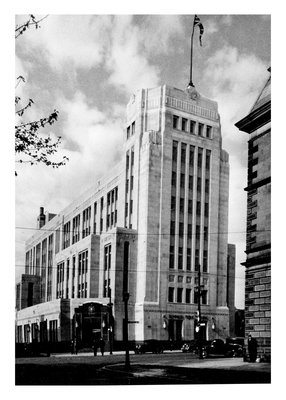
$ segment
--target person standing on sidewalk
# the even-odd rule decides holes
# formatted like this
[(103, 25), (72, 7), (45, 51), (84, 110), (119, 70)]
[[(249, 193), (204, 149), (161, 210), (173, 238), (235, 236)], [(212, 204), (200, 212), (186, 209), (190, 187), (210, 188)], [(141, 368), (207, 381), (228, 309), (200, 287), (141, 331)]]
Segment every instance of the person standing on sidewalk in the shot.
[(248, 336), (248, 345), (249, 361), (251, 362), (255, 362), (257, 357), (257, 349), (258, 345), (256, 340), (254, 337), (253, 339), (250, 333)]
[(101, 337), (99, 342), (99, 346), (101, 351), (102, 356), (104, 355), (104, 351), (105, 343), (104, 339)]
[(99, 344), (97, 339), (95, 337), (93, 344), (94, 357), (95, 356), (97, 356), (97, 352), (98, 346)]

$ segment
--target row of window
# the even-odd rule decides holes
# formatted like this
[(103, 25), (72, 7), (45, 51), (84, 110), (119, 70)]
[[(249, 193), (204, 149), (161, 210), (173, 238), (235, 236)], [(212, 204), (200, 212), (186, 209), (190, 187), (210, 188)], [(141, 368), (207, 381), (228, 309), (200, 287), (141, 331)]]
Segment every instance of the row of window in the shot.
[[(171, 190), (171, 206), (170, 239), (169, 266), (170, 270), (176, 268), (180, 270), (184, 269), (188, 271), (192, 270), (192, 251), (195, 251), (194, 264), (194, 270), (197, 270), (200, 260), (200, 254), (202, 257), (203, 271), (207, 271), (208, 265), (208, 232), (210, 176), (209, 172), (211, 152), (205, 149), (205, 164), (204, 185), (202, 179), (203, 157), (204, 149), (199, 147), (189, 146), (184, 142), (173, 141), (172, 167)], [(193, 175), (194, 169), (195, 152), (197, 151), (197, 164), (196, 193), (194, 193), (194, 179)], [(189, 174), (188, 180), (189, 192), (185, 192), (186, 177), (185, 173)], [(189, 170), (186, 166), (186, 156), (188, 150), (189, 152)], [(201, 228), (201, 215), (204, 215), (203, 226)], [(184, 246), (187, 246), (185, 255), (186, 259), (184, 261)], [(178, 194), (177, 188), (178, 184), (181, 190)], [(178, 167), (178, 160), (180, 163), (180, 170)], [(195, 213), (196, 219), (192, 220)], [(187, 221), (184, 215), (187, 213)], [(203, 235), (202, 244), (201, 241), (201, 235)], [(176, 181), (179, 176), (179, 182)], [(194, 203), (194, 194), (196, 200)], [(194, 250), (191, 249), (194, 245)]]
[[(57, 269), (56, 292), (56, 298), (70, 297), (70, 291), (69, 293), (70, 285), (70, 261), (69, 259), (66, 260), (66, 272), (65, 270), (65, 262), (61, 262), (57, 264)], [(88, 249), (78, 254), (78, 266), (77, 270), (78, 284), (78, 298), (84, 297), (85, 299), (87, 296), (87, 283), (88, 261)], [(72, 288), (71, 297), (74, 298), (75, 296), (75, 288), (76, 266), (76, 256), (72, 256), (72, 267), (71, 284)], [(64, 293), (64, 282), (66, 282), (65, 289), (66, 293)], [(65, 271), (67, 276), (65, 278)]]
[[(65, 249), (69, 247), (70, 245), (75, 243), (91, 234), (91, 205), (82, 211), (82, 227), (81, 224), (81, 214), (76, 215), (72, 220), (65, 223), (63, 227), (63, 243), (62, 248)], [(107, 204), (106, 217), (106, 230), (113, 228), (117, 225), (117, 209), (118, 191), (118, 187), (116, 187), (107, 193), (106, 204)], [(103, 222), (104, 196), (100, 200), (100, 214), (99, 218), (100, 224), (100, 233), (104, 230)], [(93, 234), (97, 234), (97, 227), (96, 223), (97, 215), (97, 202), (94, 202), (94, 208)], [(60, 249), (60, 227), (56, 232), (56, 241), (55, 252), (58, 253)]]
[(134, 148), (132, 147), (131, 149), (127, 151), (126, 156), (126, 169), (125, 190), (125, 228), (127, 228), (131, 229), (132, 227), (133, 201), (132, 196), (133, 198), (134, 176)]
[(135, 134), (135, 121), (133, 121), (131, 125), (128, 126), (126, 130), (126, 134), (127, 140), (132, 136)]
[(210, 139), (212, 138), (212, 133), (213, 127), (194, 120), (190, 120), (186, 118), (175, 115), (173, 115), (173, 129), (180, 130), (189, 133), (193, 134)]
[[(168, 302), (175, 303), (183, 303), (190, 304), (192, 303), (197, 304), (198, 302), (198, 292), (197, 290), (193, 290), (190, 288), (177, 287), (177, 288), (173, 287), (169, 287), (168, 290)], [(207, 303), (207, 290), (201, 290), (201, 304), (206, 305)], [(194, 293), (193, 298), (192, 297), (192, 292)]]
[[(29, 343), (40, 342), (49, 340), (49, 342), (58, 342), (58, 320), (49, 320), (49, 332), (47, 329), (47, 321), (40, 322), (40, 326), (36, 323), (21, 325), (17, 326), (16, 339), (16, 343)], [(49, 339), (48, 336), (48, 332), (49, 334)]]

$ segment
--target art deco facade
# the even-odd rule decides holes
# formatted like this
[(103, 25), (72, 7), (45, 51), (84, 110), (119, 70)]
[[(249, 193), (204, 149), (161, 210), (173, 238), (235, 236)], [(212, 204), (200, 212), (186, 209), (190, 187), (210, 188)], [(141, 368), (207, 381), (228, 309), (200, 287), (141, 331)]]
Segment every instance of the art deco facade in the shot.
[(261, 358), (266, 359), (270, 358), (271, 316), (271, 231), (271, 149), (271, 78), (270, 76), (249, 114), (235, 124), (240, 130), (249, 133), (248, 150), (248, 184), (246, 188), (247, 194), (247, 231), (246, 252), (247, 258), (244, 264), (246, 268), (245, 305), (245, 334), (250, 334), (258, 340), (258, 353)]
[(132, 96), (127, 106), (127, 116), (124, 147), (122, 160), (106, 177), (57, 215), (45, 215), (42, 209), (39, 219), (39, 229), (26, 245), (26, 270), (18, 289), (17, 333), (19, 341), (30, 341), (36, 336), (47, 340), (70, 341), (76, 334), (81, 341), (90, 340), (93, 333), (100, 332), (108, 341), (111, 331), (114, 343), (122, 341), (124, 312), (123, 293), (123, 273), (127, 271), (129, 299), (128, 305), (129, 321), (129, 340), (155, 339), (176, 341), (195, 338), (195, 317), (198, 306), (198, 270), (200, 264), (202, 291), (201, 303), (202, 315), (201, 328), (206, 338), (225, 337), (229, 335), (229, 313), (228, 302), (232, 304), (229, 280), (227, 263), (228, 249), (227, 238), (228, 222), (229, 170), (228, 154), (222, 149), (221, 126), (216, 102), (206, 99), (193, 89), (184, 91), (165, 85), (152, 89), (142, 89)]

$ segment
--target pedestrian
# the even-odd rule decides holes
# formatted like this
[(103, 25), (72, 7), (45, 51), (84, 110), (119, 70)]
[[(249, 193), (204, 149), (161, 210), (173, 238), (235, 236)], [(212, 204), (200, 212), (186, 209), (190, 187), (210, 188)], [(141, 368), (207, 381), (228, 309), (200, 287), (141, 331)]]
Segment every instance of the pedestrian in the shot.
[(77, 354), (77, 342), (76, 338), (74, 338), (73, 345), (73, 353), (76, 354)]
[(248, 345), (249, 361), (251, 362), (255, 362), (257, 357), (257, 349), (258, 345), (256, 339), (251, 336), (251, 334), (249, 334), (248, 337)]
[(99, 342), (99, 346), (101, 351), (102, 356), (104, 356), (104, 352), (105, 342), (103, 338), (101, 337)]
[(94, 356), (98, 356), (97, 355), (98, 342), (96, 338), (95, 338), (93, 342), (93, 346)]

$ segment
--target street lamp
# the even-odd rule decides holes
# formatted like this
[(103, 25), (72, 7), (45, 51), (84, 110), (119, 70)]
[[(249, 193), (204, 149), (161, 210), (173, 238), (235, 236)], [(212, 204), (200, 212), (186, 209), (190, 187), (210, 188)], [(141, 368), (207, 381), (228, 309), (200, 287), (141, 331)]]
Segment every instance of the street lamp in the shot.
[(216, 327), (214, 318), (212, 318), (212, 323), (211, 327), (213, 331), (214, 331)]
[(163, 316), (163, 329), (166, 330), (167, 328), (167, 321), (166, 316)]

